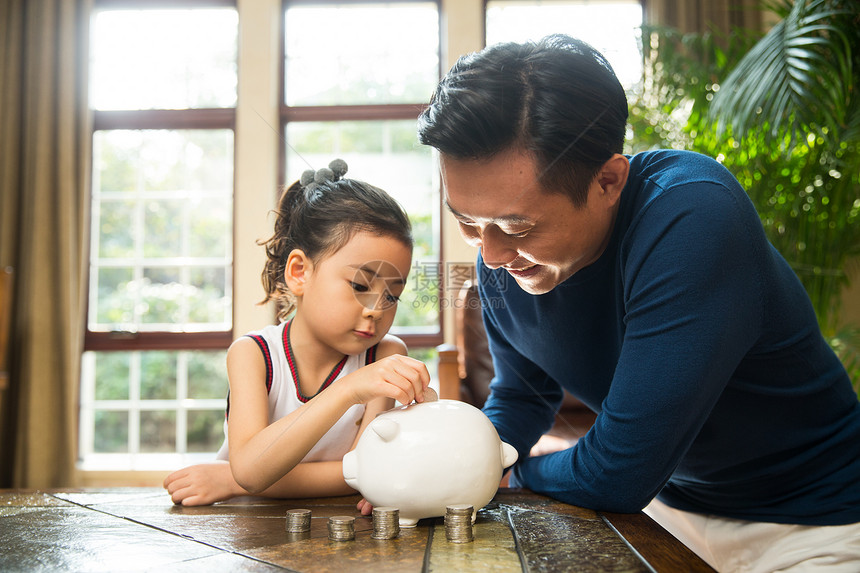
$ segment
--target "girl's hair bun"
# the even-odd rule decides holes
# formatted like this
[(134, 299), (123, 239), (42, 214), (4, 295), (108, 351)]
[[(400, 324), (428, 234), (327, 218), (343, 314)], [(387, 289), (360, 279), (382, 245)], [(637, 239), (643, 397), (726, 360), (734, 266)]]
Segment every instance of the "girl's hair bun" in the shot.
[(315, 171), (310, 169), (303, 172), (300, 179), (300, 184), (306, 193), (313, 190), (317, 185), (327, 181), (335, 182), (341, 179), (345, 175), (348, 170), (348, 165), (343, 159), (335, 159), (330, 162), (328, 167), (323, 167)]

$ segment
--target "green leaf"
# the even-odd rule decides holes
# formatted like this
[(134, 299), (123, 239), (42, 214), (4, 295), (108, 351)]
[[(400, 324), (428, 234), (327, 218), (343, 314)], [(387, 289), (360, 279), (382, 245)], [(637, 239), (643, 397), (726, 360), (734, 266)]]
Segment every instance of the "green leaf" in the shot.
[(846, 25), (849, 11), (830, 9), (830, 2), (823, 0), (795, 0), (785, 18), (772, 28), (740, 61), (723, 83), (710, 108), (709, 117), (717, 122), (721, 133), (730, 127), (740, 138), (763, 122), (770, 125), (771, 142), (782, 140), (782, 134), (788, 134), (789, 146), (805, 140), (805, 134), (822, 125), (836, 131), (845, 125), (853, 79), (851, 75), (851, 47), (840, 24)]

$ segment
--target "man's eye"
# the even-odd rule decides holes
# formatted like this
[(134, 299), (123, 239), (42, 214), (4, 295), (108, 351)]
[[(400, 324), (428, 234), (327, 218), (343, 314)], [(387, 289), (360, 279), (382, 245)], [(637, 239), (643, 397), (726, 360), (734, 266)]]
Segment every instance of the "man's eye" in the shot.
[(458, 221), (461, 231), (470, 235), (476, 235), (478, 231), (474, 224), (462, 221)]
[(505, 235), (510, 237), (517, 238), (522, 238), (527, 236), (531, 231), (531, 229), (527, 229), (522, 231), (502, 231)]

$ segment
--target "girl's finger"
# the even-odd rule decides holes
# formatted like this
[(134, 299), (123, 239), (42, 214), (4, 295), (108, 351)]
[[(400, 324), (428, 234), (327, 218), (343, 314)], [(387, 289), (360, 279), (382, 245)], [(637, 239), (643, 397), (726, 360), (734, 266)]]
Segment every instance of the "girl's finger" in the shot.
[[(429, 375), (426, 370), (426, 366), (418, 360), (411, 363), (403, 361), (397, 361), (393, 369), (395, 373), (401, 377), (410, 388), (411, 392), (407, 391), (410, 396), (410, 402), (413, 398), (418, 402), (423, 402), (425, 390), (428, 386), (429, 382)], [(389, 381), (400, 386), (395, 380)], [(421, 368), (415, 368), (416, 364)]]

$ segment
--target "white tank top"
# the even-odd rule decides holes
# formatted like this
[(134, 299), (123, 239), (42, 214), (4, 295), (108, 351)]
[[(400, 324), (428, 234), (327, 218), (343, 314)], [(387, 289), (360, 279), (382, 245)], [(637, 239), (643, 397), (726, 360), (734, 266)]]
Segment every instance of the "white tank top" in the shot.
[[(266, 363), (266, 383), (268, 395), (268, 420), (270, 424), (299, 408), (313, 398), (302, 395), (296, 381), (296, 367), (288, 342), (289, 321), (276, 325), (272, 325), (245, 335), (254, 340), (260, 348)], [(349, 450), (355, 440), (366, 408), (363, 404), (356, 404), (349, 408), (344, 414), (303, 458), (302, 462), (327, 461), (340, 461)], [(373, 346), (360, 354), (347, 356), (334, 368), (320, 388), (320, 392), (326, 388), (333, 382), (375, 360), (377, 346)], [(225, 417), (224, 427), (225, 439), (215, 458), (220, 460), (229, 460), (227, 432), (227, 422)], [(227, 416), (229, 416), (229, 396), (228, 394)]]

